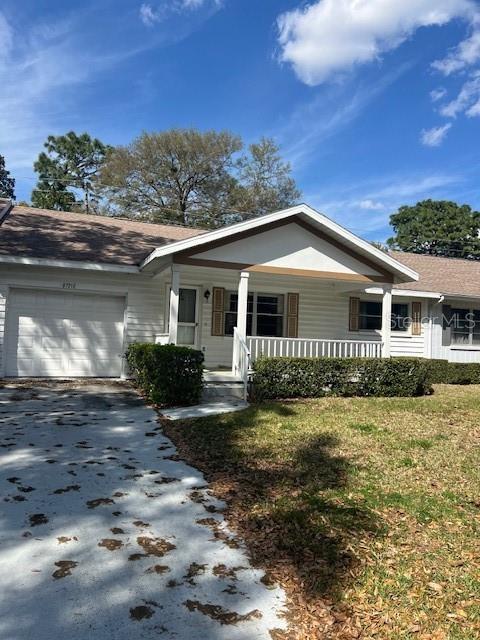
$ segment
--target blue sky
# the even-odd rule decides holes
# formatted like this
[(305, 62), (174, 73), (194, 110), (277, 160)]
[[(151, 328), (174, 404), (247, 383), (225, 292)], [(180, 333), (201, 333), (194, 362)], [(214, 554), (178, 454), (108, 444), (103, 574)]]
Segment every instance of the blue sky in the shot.
[(368, 239), (385, 239), (389, 234), (388, 217), (399, 206), (428, 197), (453, 199), (480, 208), (480, 164), (479, 141), (480, 107), (480, 6), (475, 0), (392, 0), (260, 0), (97, 0), (93, 1), (3, 0), (0, 9), (0, 150), (17, 181), (17, 199), (28, 199), (35, 182), (32, 165), (47, 135), (84, 130), (111, 144), (127, 143), (143, 130), (159, 130), (171, 127), (227, 128), (242, 135), (246, 143), (265, 135), (275, 137), (291, 164), (305, 201)]

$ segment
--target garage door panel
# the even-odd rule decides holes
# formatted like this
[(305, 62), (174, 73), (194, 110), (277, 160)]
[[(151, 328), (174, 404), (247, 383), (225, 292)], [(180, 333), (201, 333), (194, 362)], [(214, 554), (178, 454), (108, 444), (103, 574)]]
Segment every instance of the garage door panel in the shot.
[(6, 375), (69, 377), (79, 376), (116, 377), (120, 375), (122, 366), (124, 298), (116, 297), (12, 289), (8, 301), (7, 326)]

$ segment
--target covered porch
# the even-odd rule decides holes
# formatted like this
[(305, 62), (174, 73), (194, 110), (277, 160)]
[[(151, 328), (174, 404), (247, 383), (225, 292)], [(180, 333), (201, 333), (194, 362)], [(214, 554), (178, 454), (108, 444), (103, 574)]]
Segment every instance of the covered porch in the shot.
[[(204, 351), (207, 370), (230, 372), (235, 378), (244, 379), (258, 357), (295, 357), (370, 358), (391, 357), (392, 283), (375, 284), (375, 293), (368, 293), (371, 282), (339, 276), (319, 279), (305, 274), (297, 276), (249, 271), (227, 271), (211, 267), (193, 268), (189, 265), (172, 264), (165, 276), (166, 314), (166, 331), (157, 337), (158, 342), (188, 346)], [(377, 309), (362, 308), (361, 298), (381, 305), (380, 316), (373, 314)]]
[[(386, 254), (305, 205), (299, 206), (218, 230), (154, 251), (141, 268), (145, 271), (154, 273), (164, 298), (164, 331), (157, 341), (188, 346), (204, 351), (206, 368), (213, 370), (230, 370), (234, 377), (244, 380), (256, 358), (263, 356), (332, 357), (390, 357), (392, 350), (392, 291), (395, 283), (416, 280), (417, 274)], [(395, 313), (407, 315), (407, 311), (397, 309)]]

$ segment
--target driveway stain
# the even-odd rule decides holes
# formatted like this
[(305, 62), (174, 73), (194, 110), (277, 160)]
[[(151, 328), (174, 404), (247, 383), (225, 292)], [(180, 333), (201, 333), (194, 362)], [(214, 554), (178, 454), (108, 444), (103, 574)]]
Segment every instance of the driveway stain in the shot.
[(54, 562), (55, 566), (60, 567), (51, 575), (55, 579), (59, 579), (63, 578), (72, 574), (72, 569), (76, 567), (78, 564), (77, 562), (69, 560), (65, 560), (61, 561)]

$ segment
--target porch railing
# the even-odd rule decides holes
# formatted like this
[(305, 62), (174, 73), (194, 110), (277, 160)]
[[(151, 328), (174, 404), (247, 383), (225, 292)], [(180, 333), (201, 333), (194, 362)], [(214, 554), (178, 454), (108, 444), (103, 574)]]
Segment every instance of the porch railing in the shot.
[(238, 331), (237, 327), (234, 327), (233, 340), (233, 348), (232, 373), (236, 376), (240, 378), (244, 386), (244, 401), (247, 401), (248, 391), (248, 377), (251, 366), (251, 362), (250, 351), (245, 340), (243, 338)]
[(317, 357), (350, 358), (357, 357), (380, 358), (382, 354), (382, 342), (376, 341), (334, 340), (294, 338), (259, 337), (247, 337), (247, 346), (250, 353), (250, 359), (253, 363), (259, 356), (272, 357), (297, 357), (312, 358)]

